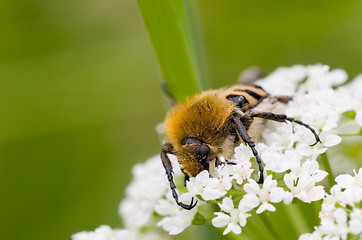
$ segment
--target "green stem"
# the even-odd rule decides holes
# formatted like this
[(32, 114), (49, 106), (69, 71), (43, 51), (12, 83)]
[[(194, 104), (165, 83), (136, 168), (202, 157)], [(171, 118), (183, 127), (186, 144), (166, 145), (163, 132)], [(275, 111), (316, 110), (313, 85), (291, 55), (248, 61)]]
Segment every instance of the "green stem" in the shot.
[(313, 208), (314, 218), (314, 226), (315, 226), (319, 225), (320, 221), (319, 214), (321, 210), (321, 205), (323, 200), (319, 200), (317, 201), (313, 201), (311, 204), (312, 210)]
[(256, 239), (249, 236), (249, 235), (245, 233), (245, 229), (243, 227), (242, 229), (242, 233), (238, 235), (231, 233), (224, 235), (223, 236), (223, 231), (225, 231), (221, 228), (216, 228), (216, 232), (217, 231), (219, 236), (217, 237), (221, 240), (251, 240)]
[(349, 134), (337, 134), (341, 137), (351, 137), (362, 136), (362, 134), (360, 131), (359, 133)]
[(266, 227), (273, 237), (274, 239), (278, 240), (282, 239), (279, 235), (275, 229), (273, 225), (269, 220), (269, 218), (265, 216), (265, 213), (261, 213), (263, 214), (258, 214), (258, 215), (262, 221), (263, 223)]
[(348, 240), (360, 240), (361, 239), (359, 235), (349, 235), (347, 239)]
[(287, 214), (289, 219), (290, 219), (290, 222), (296, 231), (298, 236), (299, 234), (305, 233), (309, 231), (309, 227), (306, 222), (306, 220), (303, 215), (301, 211), (300, 206), (297, 205), (299, 204), (291, 204), (289, 205), (285, 205), (286, 213)]
[(268, 232), (267, 226), (263, 223), (259, 215), (254, 212), (250, 218), (248, 218), (246, 226), (244, 227), (243, 228), (244, 233), (245, 233), (252, 239), (275, 240), (274, 239)]
[(238, 190), (234, 189), (230, 189), (227, 193), (229, 195), (237, 196), (241, 196), (245, 195), (245, 191)]
[(328, 157), (326, 153), (322, 153), (324, 154), (321, 154), (321, 160), (323, 165), (325, 169), (328, 173), (327, 180), (328, 178), (329, 188), (331, 188), (335, 183), (335, 178), (330, 165)]
[(180, 0), (137, 0), (145, 25), (147, 29), (160, 64), (164, 79), (167, 83), (168, 89), (176, 100), (180, 100), (191, 94), (198, 92), (202, 89), (203, 82), (196, 51), (195, 40), (192, 34), (190, 20), (187, 11), (186, 1)]

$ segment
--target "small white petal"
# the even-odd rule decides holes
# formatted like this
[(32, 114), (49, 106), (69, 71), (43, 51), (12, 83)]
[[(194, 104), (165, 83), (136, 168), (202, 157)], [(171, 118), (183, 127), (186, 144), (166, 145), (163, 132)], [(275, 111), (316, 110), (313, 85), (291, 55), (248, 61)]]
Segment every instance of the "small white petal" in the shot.
[(327, 75), (325, 80), (329, 81), (330, 86), (333, 86), (340, 85), (346, 81), (348, 77), (347, 73), (344, 70), (340, 69), (333, 69), (335, 70), (330, 71)]
[(180, 233), (189, 226), (191, 225), (193, 219), (195, 214), (196, 214), (197, 210), (195, 207), (194, 209), (190, 210), (183, 210), (185, 209), (180, 210), (173, 216), (169, 217), (165, 217), (160, 221), (157, 224), (157, 226), (162, 226), (162, 227), (165, 231), (169, 232), (170, 235), (175, 235)]
[(203, 170), (203, 171), (199, 173), (196, 177), (196, 180), (200, 182), (207, 182), (209, 179), (209, 172), (207, 170)]
[(334, 217), (337, 223), (346, 223), (347, 219), (347, 214), (345, 210), (341, 208), (338, 208), (333, 214)]
[(272, 180), (272, 175), (268, 175), (265, 180), (263, 184), (263, 189), (267, 191), (269, 191), (277, 186), (277, 182), (276, 180)]
[(342, 140), (340, 136), (333, 134), (331, 134), (327, 136), (322, 142), (325, 147), (331, 147), (339, 144)]
[(257, 210), (256, 213), (259, 214), (265, 211), (266, 210), (271, 211), (269, 212), (273, 212), (277, 209), (274, 206), (269, 203), (266, 202), (261, 205), (260, 206)]
[(311, 202), (309, 195), (304, 191), (299, 192), (298, 194), (294, 195), (296, 197), (300, 199), (301, 201), (309, 203)]
[(316, 231), (312, 233), (303, 234), (300, 236), (298, 240), (322, 240), (322, 238), (320, 234), (318, 234), (320, 233)]
[(286, 174), (285, 174), (283, 178), (286, 185), (289, 189), (295, 188), (294, 187), (294, 180), (296, 180), (296, 178), (294, 174), (290, 173)]
[(236, 234), (240, 234), (241, 232), (241, 227), (237, 224), (233, 223), (229, 223), (223, 234), (225, 235), (229, 233), (230, 232), (232, 232)]
[(160, 199), (155, 206), (155, 212), (160, 215), (163, 216), (169, 215), (170, 214), (176, 210), (179, 209), (174, 206), (176, 205), (172, 203), (168, 200), (164, 199)]
[(355, 119), (358, 124), (362, 127), (362, 110), (360, 111), (356, 111), (356, 115)]
[(247, 219), (250, 215), (251, 217), (251, 214), (244, 212), (240, 212), (239, 217), (239, 225), (241, 226), (245, 226), (247, 222), (246, 218)]
[(218, 228), (226, 226), (228, 223), (229, 225), (230, 220), (230, 216), (224, 213), (220, 212), (217, 212), (214, 214), (218, 216), (214, 218), (213, 217), (212, 222), (213, 226), (218, 227)]
[(228, 197), (225, 197), (222, 201), (221, 205), (220, 203), (218, 204), (221, 210), (223, 210), (225, 212), (229, 213), (234, 209), (234, 205), (232, 199)]
[(244, 189), (247, 193), (256, 194), (259, 192), (260, 188), (258, 184), (255, 180), (251, 179), (247, 179), (249, 180), (249, 183), (245, 184)]
[(293, 194), (292, 194), (289, 192), (285, 192), (285, 197), (283, 201), (286, 205), (288, 205), (292, 202), (294, 197)]
[(277, 203), (283, 201), (285, 198), (285, 192), (282, 187), (277, 187), (273, 189), (272, 189), (270, 193), (270, 202)]
[(317, 187), (313, 187), (311, 191), (309, 191), (309, 195), (310, 201), (317, 201), (323, 198), (325, 194), (324, 187), (322, 186), (315, 186)]
[(313, 181), (315, 182), (319, 182), (323, 180), (328, 174), (326, 171), (321, 170), (317, 170), (317, 172), (314, 176), (313, 174)]
[(240, 200), (238, 209), (239, 209), (240, 211), (247, 212), (258, 206), (260, 202), (258, 197), (255, 195), (251, 194), (247, 194)]
[(341, 188), (346, 188), (352, 185), (352, 184), (354, 180), (354, 179), (351, 175), (347, 174), (342, 174), (338, 176), (334, 179)]
[(296, 146), (296, 150), (300, 155), (305, 156), (310, 156), (312, 154), (312, 150), (311, 147), (306, 144), (302, 143), (301, 143)]
[(362, 232), (362, 209), (358, 208), (354, 208), (351, 214), (350, 213), (349, 230), (353, 234), (361, 234)]
[(93, 231), (86, 231), (77, 233), (72, 235), (71, 239), (74, 240), (114, 240), (129, 239), (133, 239), (136, 237), (130, 230), (122, 229), (112, 229), (108, 226), (106, 226), (102, 225)]

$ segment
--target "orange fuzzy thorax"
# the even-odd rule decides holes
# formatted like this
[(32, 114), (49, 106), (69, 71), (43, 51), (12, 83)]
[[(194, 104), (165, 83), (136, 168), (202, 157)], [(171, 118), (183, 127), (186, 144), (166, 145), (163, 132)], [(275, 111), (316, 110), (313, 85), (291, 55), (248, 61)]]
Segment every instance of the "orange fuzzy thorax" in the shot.
[(178, 104), (168, 113), (164, 124), (166, 129), (166, 135), (172, 145), (174, 146), (174, 150), (178, 151), (181, 147), (181, 141), (188, 136), (193, 136), (206, 143), (210, 143), (212, 137), (222, 128), (235, 107), (234, 103), (230, 102), (223, 96), (218, 95), (216, 91), (210, 90), (212, 91), (206, 91), (188, 98), (185, 101)]

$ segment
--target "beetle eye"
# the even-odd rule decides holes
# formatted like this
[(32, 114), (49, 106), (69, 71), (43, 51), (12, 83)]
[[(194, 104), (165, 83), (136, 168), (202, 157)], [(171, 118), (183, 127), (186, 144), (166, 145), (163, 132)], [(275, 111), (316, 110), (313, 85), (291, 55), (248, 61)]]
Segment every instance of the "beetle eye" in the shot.
[(194, 137), (188, 136), (189, 137), (185, 137), (181, 142), (182, 145), (191, 144), (196, 142), (200, 142), (199, 141), (198, 139)]
[(200, 148), (199, 152), (202, 158), (207, 157), (209, 155), (211, 151), (209, 147), (205, 145), (201, 145)]
[(239, 95), (228, 95), (226, 98), (230, 101), (236, 104), (237, 106), (238, 107), (242, 107), (245, 103), (246, 105), (247, 101), (243, 96)]

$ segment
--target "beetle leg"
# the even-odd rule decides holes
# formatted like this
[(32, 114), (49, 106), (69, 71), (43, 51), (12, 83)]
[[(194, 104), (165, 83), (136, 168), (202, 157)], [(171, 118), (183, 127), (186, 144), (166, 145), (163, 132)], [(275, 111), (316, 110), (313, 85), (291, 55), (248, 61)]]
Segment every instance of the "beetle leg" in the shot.
[(216, 157), (215, 162), (215, 166), (217, 169), (220, 165), (220, 161), (218, 157)]
[(184, 186), (186, 186), (187, 182), (188, 180), (189, 182), (190, 177), (187, 175), (185, 175), (184, 180)]
[(191, 199), (191, 203), (188, 205), (183, 203), (178, 200), (178, 195), (175, 189), (176, 189), (175, 183), (174, 182), (172, 172), (173, 174), (171, 162), (168, 157), (167, 155), (168, 153), (172, 154), (173, 152), (173, 146), (169, 143), (167, 143), (163, 145), (161, 152), (161, 157), (162, 163), (165, 169), (167, 177), (169, 182), (173, 197), (178, 205), (187, 210), (189, 210), (195, 207), (197, 203), (197, 201), (196, 200), (194, 204), (194, 198)]
[(291, 96), (290, 96), (278, 95), (280, 96), (276, 96), (277, 101), (282, 103), (286, 104), (293, 99)]
[(225, 162), (229, 165), (236, 165), (237, 163), (231, 160), (225, 159)]
[(264, 174), (263, 176), (264, 169), (257, 151), (255, 148), (255, 144), (251, 139), (245, 127), (239, 118), (232, 116), (232, 118), (235, 124), (236, 128), (237, 131), (242, 140), (252, 149), (253, 154), (255, 157), (259, 167), (260, 176), (259, 179), (259, 183), (263, 183), (264, 181)]
[(269, 112), (251, 112), (249, 116), (253, 118), (254, 117), (262, 118), (275, 121), (282, 122), (291, 121), (289, 122), (294, 122), (305, 127), (310, 130), (313, 134), (315, 138), (316, 142), (310, 146), (313, 146), (319, 142), (321, 142), (321, 141), (318, 135), (314, 129), (309, 125), (299, 120), (294, 119), (296, 118), (288, 117), (287, 115), (283, 114), (276, 114)]

